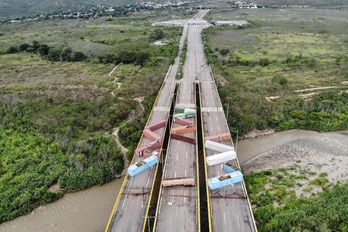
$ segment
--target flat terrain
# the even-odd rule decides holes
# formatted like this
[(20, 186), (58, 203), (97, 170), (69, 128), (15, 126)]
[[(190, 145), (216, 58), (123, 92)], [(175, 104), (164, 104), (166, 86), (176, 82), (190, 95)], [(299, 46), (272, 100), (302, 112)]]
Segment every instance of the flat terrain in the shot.
[[(325, 226), (329, 232), (344, 227), (346, 222), (343, 212), (346, 207), (347, 201), (345, 192), (347, 188), (348, 140), (347, 131), (341, 131), (326, 133), (320, 133), (309, 131), (294, 130), (244, 141), (239, 154), (243, 156), (243, 150), (250, 154), (250, 150), (254, 150), (254, 155), (258, 153), (258, 145), (268, 140), (276, 141), (274, 145), (270, 145), (272, 149), (265, 151), (241, 164), (246, 176), (246, 183), (253, 207), (254, 214), (259, 230), (266, 231), (272, 231), (287, 228), (312, 231)], [(312, 219), (316, 224), (306, 222), (307, 217)], [(305, 218), (294, 216), (302, 213), (306, 214)], [(323, 202), (327, 202), (323, 211), (321, 210)], [(288, 214), (285, 221), (283, 216)], [(248, 149), (244, 146), (249, 143)], [(334, 216), (330, 216), (334, 210)]]
[[(348, 65), (346, 27), (342, 25), (348, 25), (346, 9), (323, 9), (307, 8), (303, 9), (293, 8), (276, 8), (268, 9), (213, 10), (206, 18), (213, 21), (220, 20), (249, 20), (249, 26), (233, 27), (226, 26), (207, 29), (204, 33), (204, 38), (208, 47), (206, 51), (208, 62), (213, 65), (213, 70), (220, 86), (219, 91), (226, 111), (228, 103), (231, 114), (229, 120), (229, 125), (238, 125), (239, 132), (243, 134), (254, 129), (260, 129), (273, 128), (281, 130), (298, 128), (324, 131), (343, 129), (347, 127), (345, 122), (326, 124), (325, 119), (308, 117), (311, 113), (323, 111), (333, 116), (334, 112), (328, 108), (319, 106), (318, 102), (324, 99), (331, 99), (347, 91)], [(295, 109), (306, 113), (303, 119), (307, 122), (296, 123)], [(339, 111), (347, 117), (347, 110), (341, 107)], [(232, 126), (235, 131), (238, 126)], [(307, 123), (312, 120), (316, 123)]]
[[(159, 29), (162, 45), (156, 45), (153, 35), (156, 31), (151, 25), (150, 16), (146, 14), (118, 19), (62, 20), (33, 21), (14, 24), (6, 23), (0, 25), (0, 120), (1, 136), (0, 190), (0, 221), (3, 222), (28, 213), (37, 206), (57, 200), (66, 192), (79, 190), (110, 181), (121, 173), (127, 158), (132, 157), (134, 149), (140, 137), (139, 130), (143, 127), (168, 68), (176, 56), (181, 29), (172, 27)], [(83, 52), (87, 58), (84, 62), (52, 61), (34, 49), (36, 43), (41, 48), (47, 45), (51, 51), (62, 51), (67, 49), (74, 52)], [(126, 145), (130, 151), (126, 154), (122, 153), (111, 132), (120, 126), (120, 141)], [(114, 57), (126, 50), (132, 59), (119, 66)], [(134, 61), (135, 54), (141, 54), (144, 62), (140, 63)], [(31, 49), (17, 50), (26, 42)], [(15, 52), (8, 52), (10, 47), (17, 48)]]

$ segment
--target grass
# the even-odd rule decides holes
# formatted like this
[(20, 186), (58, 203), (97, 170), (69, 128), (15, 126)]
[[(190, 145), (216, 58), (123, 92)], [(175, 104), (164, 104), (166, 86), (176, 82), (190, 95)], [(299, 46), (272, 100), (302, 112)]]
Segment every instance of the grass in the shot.
[[(313, 173), (309, 170), (295, 164), (295, 165), (285, 168), (281, 168), (251, 173), (245, 175), (245, 182), (251, 202), (257, 226), (259, 231), (289, 231), (295, 228), (299, 231), (314, 231), (325, 224), (327, 227), (327, 231), (335, 231), (337, 227), (346, 228), (344, 210), (347, 200), (346, 198), (347, 184), (343, 185), (330, 183), (327, 177), (328, 173)], [(317, 221), (317, 225), (310, 224), (301, 217), (293, 217), (298, 214), (302, 215), (306, 210), (305, 219), (310, 215), (312, 219)], [(338, 212), (333, 214), (337, 223), (327, 223), (327, 218), (331, 218), (331, 212)], [(334, 209), (327, 207), (322, 208), (322, 202), (326, 207), (329, 203)], [(345, 231), (343, 228), (336, 231)], [(314, 226), (309, 230), (308, 226)], [(319, 200), (321, 203), (317, 204)]]
[[(84, 189), (96, 184), (102, 184), (115, 178), (123, 169), (124, 159), (111, 134), (112, 129), (122, 125), (120, 135), (122, 141), (130, 150), (126, 158), (134, 156), (134, 150), (161, 84), (175, 53), (180, 34), (182, 28), (162, 28), (166, 45), (160, 47), (153, 44), (149, 37), (153, 28), (149, 19), (154, 16), (140, 14), (133, 17), (109, 20), (102, 19), (80, 20), (58, 20), (13, 24), (2, 24), (0, 31), (5, 31), (0, 38), (0, 174), (0, 223), (30, 212), (36, 206), (57, 200), (66, 192)], [(83, 51), (90, 58), (85, 62), (50, 62), (34, 53), (21, 52), (16, 54), (3, 54), (11, 46), (17, 46), (25, 42), (32, 44), (34, 38), (42, 44), (47, 44), (56, 48), (72, 47), (76, 51)], [(131, 49), (150, 54), (149, 60), (141, 66), (133, 63), (120, 65), (110, 77), (109, 74), (116, 64), (100, 64), (98, 56), (104, 56), (119, 51)], [(144, 112), (133, 98), (143, 97)], [(60, 189), (57, 193), (50, 192), (49, 187), (58, 183)], [(113, 84), (114, 79), (122, 84), (120, 88)], [(129, 125), (132, 128), (124, 133), (123, 129)]]
[[(255, 129), (266, 129), (271, 127), (280, 130), (296, 128), (318, 130), (338, 130), (337, 123), (331, 123), (331, 126), (319, 126), (323, 121), (307, 125), (291, 122), (281, 125), (277, 123), (288, 119), (287, 114), (295, 109), (316, 103), (311, 96), (302, 96), (294, 90), (317, 87), (335, 87), (337, 89), (312, 91), (308, 93), (319, 94), (330, 92), (339, 96), (342, 91), (347, 91), (347, 85), (344, 84), (347, 79), (348, 58), (346, 54), (348, 50), (346, 35), (348, 31), (347, 27), (341, 30), (343, 25), (348, 25), (348, 19), (343, 15), (347, 14), (347, 9), (340, 10), (330, 9), (297, 9), (287, 8), (286, 10), (276, 9), (240, 10), (212, 10), (207, 17), (213, 20), (236, 20), (240, 19), (249, 21), (251, 25), (240, 28), (224, 26), (206, 29), (203, 35), (206, 45), (206, 51), (208, 62), (214, 66), (213, 70), (216, 77), (221, 77), (225, 80), (219, 87), (220, 95), (225, 106), (229, 103), (233, 114), (229, 121), (231, 130), (238, 130), (243, 134)], [(274, 78), (284, 79), (284, 84), (273, 82)], [(309, 114), (323, 109), (310, 109), (306, 108)], [(347, 111), (343, 108), (338, 111), (348, 117)], [(266, 100), (271, 96), (280, 96), (277, 100)], [(323, 95), (321, 99), (332, 99), (331, 95)], [(339, 128), (344, 129), (348, 126), (342, 121)], [(229, 50), (227, 54), (219, 52), (223, 50)], [(278, 115), (276, 121), (273, 115)], [(334, 113), (326, 110), (329, 114)]]

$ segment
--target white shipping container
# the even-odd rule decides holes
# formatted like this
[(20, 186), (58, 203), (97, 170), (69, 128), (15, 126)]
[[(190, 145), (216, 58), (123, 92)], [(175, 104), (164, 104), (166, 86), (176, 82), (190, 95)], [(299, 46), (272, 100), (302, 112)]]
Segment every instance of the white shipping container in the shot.
[(229, 151), (221, 153), (215, 155), (209, 156), (206, 159), (206, 163), (207, 161), (208, 166), (211, 166), (225, 162), (235, 159), (236, 159), (236, 152), (234, 151)]
[(205, 146), (208, 150), (209, 149), (219, 152), (234, 151), (234, 147), (227, 145), (212, 141), (208, 140), (205, 142)]
[(185, 108), (184, 111), (185, 114), (196, 114), (196, 110), (187, 108)]

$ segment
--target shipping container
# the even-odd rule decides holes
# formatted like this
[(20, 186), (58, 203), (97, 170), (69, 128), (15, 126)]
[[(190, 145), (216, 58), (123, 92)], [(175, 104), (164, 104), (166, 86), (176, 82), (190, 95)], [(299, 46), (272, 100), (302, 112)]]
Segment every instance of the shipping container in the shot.
[(177, 134), (171, 134), (171, 138), (174, 139), (178, 140), (192, 144), (196, 144), (196, 140), (193, 138), (188, 137)]
[(148, 145), (143, 145), (145, 146), (142, 146), (136, 149), (135, 152), (138, 157), (139, 157), (143, 156), (143, 152), (148, 148)]
[(155, 140), (148, 144), (140, 147), (135, 150), (136, 155), (139, 157), (140, 157), (144, 155), (144, 151), (147, 149), (155, 150), (160, 148), (162, 145), (162, 144), (161, 140)]
[(178, 118), (174, 118), (174, 123), (178, 124), (183, 126), (190, 125), (194, 124), (194, 122), (190, 120), (182, 119)]
[(195, 182), (194, 178), (178, 178), (176, 179), (170, 179), (162, 180), (162, 186), (166, 187), (173, 186), (195, 186)]
[(235, 159), (236, 159), (236, 152), (234, 151), (229, 151), (225, 152), (209, 156), (206, 159), (206, 163), (207, 161), (208, 166), (210, 166), (218, 164), (229, 161)]
[(152, 142), (148, 144), (148, 148), (152, 150), (154, 150), (159, 149), (162, 145), (162, 141), (160, 140), (154, 140), (156, 141), (152, 141)]
[(228, 173), (221, 176), (216, 177), (208, 179), (208, 185), (211, 190), (213, 190), (228, 186), (234, 184), (238, 183), (242, 181), (243, 181), (243, 174), (239, 171), (235, 171), (237, 172)]
[(223, 170), (228, 173), (231, 173), (237, 171), (233, 169), (231, 164), (230, 163), (226, 163), (224, 164), (223, 165)]
[(174, 117), (181, 119), (186, 119), (186, 115), (183, 113), (177, 113), (179, 114), (175, 114)]
[(150, 129), (148, 130), (154, 131), (158, 129), (162, 128), (166, 126), (166, 120), (161, 120), (163, 121), (160, 121), (156, 123), (145, 127), (145, 129)]
[(213, 141), (218, 142), (230, 141), (231, 139), (231, 134), (229, 133), (224, 133), (220, 134), (214, 135), (206, 137), (205, 136), (205, 140), (209, 140)]
[(234, 151), (234, 147), (232, 147), (228, 145), (223, 144), (209, 140), (206, 140), (205, 145), (206, 148), (212, 150), (219, 152)]
[(134, 176), (144, 171), (157, 164), (158, 162), (158, 157), (153, 155), (147, 158), (142, 161), (137, 162), (129, 167), (128, 169), (128, 173), (130, 176)]
[(196, 115), (196, 110), (187, 108), (186, 109), (185, 107), (184, 112), (186, 115), (191, 114)]
[(185, 109), (183, 108), (175, 107), (174, 112), (175, 113), (184, 113), (185, 111)]
[(186, 126), (179, 127), (173, 128), (172, 127), (171, 134), (183, 134), (196, 131), (196, 128), (194, 124)]
[(151, 140), (160, 140), (161, 138), (160, 136), (148, 129), (144, 129), (143, 131), (143, 135), (147, 138)]
[(190, 113), (186, 114), (185, 115), (186, 120), (188, 118), (195, 118), (196, 114)]

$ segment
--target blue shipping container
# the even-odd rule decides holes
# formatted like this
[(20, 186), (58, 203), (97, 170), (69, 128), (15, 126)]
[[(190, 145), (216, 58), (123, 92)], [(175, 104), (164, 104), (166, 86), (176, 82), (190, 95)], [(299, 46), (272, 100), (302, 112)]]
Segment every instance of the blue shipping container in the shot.
[(142, 161), (136, 163), (132, 165), (128, 168), (128, 173), (130, 176), (134, 176), (157, 164), (158, 162), (158, 157), (154, 155), (151, 156), (147, 158)]
[(228, 173), (232, 173), (236, 171), (231, 167), (225, 164), (223, 164), (223, 170)]
[(220, 176), (208, 179), (208, 185), (211, 190), (214, 190), (220, 188), (237, 183), (242, 181), (243, 179), (243, 174), (239, 171), (235, 171), (237, 172), (230, 173)]

